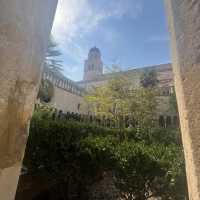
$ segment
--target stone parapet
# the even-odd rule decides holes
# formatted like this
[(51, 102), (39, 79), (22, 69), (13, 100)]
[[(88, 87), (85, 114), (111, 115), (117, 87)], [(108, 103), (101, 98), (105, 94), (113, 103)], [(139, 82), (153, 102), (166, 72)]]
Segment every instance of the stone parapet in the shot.
[(63, 76), (62, 77), (52, 72), (46, 72), (48, 71), (44, 72), (42, 77), (44, 81), (45, 80), (48, 80), (55, 86), (69, 92), (79, 96), (83, 96), (85, 92), (85, 90), (77, 85), (75, 82)]

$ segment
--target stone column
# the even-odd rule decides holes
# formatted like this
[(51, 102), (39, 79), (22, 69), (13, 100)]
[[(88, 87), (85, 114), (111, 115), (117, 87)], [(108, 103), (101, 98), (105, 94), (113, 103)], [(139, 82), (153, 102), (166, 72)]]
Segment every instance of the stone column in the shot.
[(5, 200), (14, 200), (18, 179), (28, 134), (29, 123), (33, 109), (38, 89), (41, 73), (41, 69), (51, 28), (57, 2), (57, 0), (0, 0), (0, 199)]
[(190, 200), (200, 200), (200, 0), (166, 0), (166, 5), (168, 17), (171, 40), (173, 64), (173, 68), (175, 76), (175, 86), (180, 117), (181, 129), (185, 155), (187, 176)]

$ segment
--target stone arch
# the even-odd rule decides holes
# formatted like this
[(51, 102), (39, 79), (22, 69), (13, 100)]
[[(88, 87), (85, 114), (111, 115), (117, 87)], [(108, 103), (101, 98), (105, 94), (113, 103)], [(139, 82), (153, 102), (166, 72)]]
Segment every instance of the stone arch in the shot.
[(159, 127), (165, 127), (165, 119), (163, 115), (160, 115), (159, 118)]
[(171, 116), (167, 116), (166, 119), (166, 127), (168, 128), (172, 126), (172, 120)]
[[(7, 35), (7, 41), (3, 41), (4, 43), (12, 41), (7, 47), (0, 46), (1, 53), (10, 56), (10, 52), (21, 62), (17, 65), (11, 61), (4, 61), (1, 68), (0, 83), (2, 91), (7, 95), (2, 100), (0, 105), (2, 110), (0, 117), (2, 128), (5, 123), (10, 123), (10, 119), (14, 119), (10, 113), (11, 118), (6, 119), (7, 113), (5, 108), (7, 104), (6, 99), (13, 95), (6, 91), (9, 87), (13, 88), (16, 81), (11, 78), (16, 78), (19, 73), (21, 79), (17, 82), (24, 82), (26, 87), (20, 90), (26, 89), (22, 96), (25, 99), (29, 99), (30, 101), (21, 103), (16, 100), (16, 112), (23, 112), (24, 116), (23, 121), (16, 123), (16, 127), (13, 128), (11, 133), (15, 139), (16, 133), (21, 129), (27, 130), (29, 121), (34, 103), (39, 83), (40, 72), (40, 68), (45, 49), (47, 45), (47, 39), (50, 31), (57, 2), (56, 0), (49, 0), (47, 5), (46, 1), (35, 1), (35, 6), (31, 6), (33, 2), (32, 0), (23, 1), (19, 0), (14, 1), (10, 0), (3, 0), (4, 4), (0, 7), (0, 13), (1, 17), (0, 24), (3, 31), (15, 30)], [(166, 0), (166, 5), (168, 13), (169, 24), (171, 35), (173, 58), (173, 65), (175, 76), (175, 84), (177, 96), (183, 140), (186, 162), (187, 177), (189, 185), (189, 195), (191, 200), (200, 200), (200, 156), (200, 118), (199, 114), (200, 106), (199, 102), (200, 96), (199, 86), (200, 80), (200, 40), (199, 36), (200, 24), (200, 0)], [(2, 167), (0, 177), (0, 185), (5, 187), (0, 187), (1, 199), (8, 200), (14, 199), (16, 185), (20, 171), (21, 161), (26, 142), (24, 140), (23, 145), (19, 145), (21, 155), (17, 158), (15, 152), (11, 152), (7, 158), (11, 162), (5, 166), (6, 159), (1, 157)], [(32, 56), (32, 52), (36, 52), (34, 57), (27, 59), (22, 59), (24, 54)], [(16, 47), (21, 44), (25, 44), (19, 54)], [(1, 149), (3, 145), (7, 151), (13, 147), (6, 147), (6, 143), (1, 142)], [(23, 5), (27, 12), (16, 10)], [(10, 134), (6, 128), (4, 128), (2, 134)], [(11, 29), (7, 29), (3, 25), (8, 23)], [(26, 138), (26, 134), (22, 133), (19, 137)], [(20, 27), (20, 30), (17, 34), (16, 27)], [(33, 60), (33, 63), (27, 63), (27, 60)], [(27, 41), (33, 41), (31, 46)], [(27, 20), (14, 20), (19, 18)], [(23, 68), (27, 70), (25, 74)], [(10, 79), (14, 81), (8, 83)], [(11, 73), (8, 74), (8, 68)], [(38, 36), (36, 40), (35, 35)]]

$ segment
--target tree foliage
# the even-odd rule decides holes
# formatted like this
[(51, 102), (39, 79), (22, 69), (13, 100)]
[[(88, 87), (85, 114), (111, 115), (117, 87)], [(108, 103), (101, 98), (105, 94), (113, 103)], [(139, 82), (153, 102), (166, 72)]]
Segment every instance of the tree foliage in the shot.
[(46, 103), (50, 102), (52, 97), (53, 97), (54, 93), (54, 87), (52, 83), (48, 80), (42, 80), (40, 86), (38, 94), (38, 98), (39, 98), (41, 102), (45, 102)]
[(44, 70), (46, 70), (56, 74), (60, 74), (61, 73), (63, 69), (62, 62), (60, 59), (60, 57), (62, 54), (58, 48), (58, 44), (54, 41), (53, 37), (51, 36), (49, 40), (48, 46), (45, 59)]
[(149, 127), (153, 126), (156, 108), (155, 90), (152, 88), (132, 88), (132, 84), (130, 79), (126, 75), (118, 73), (114, 73), (116, 74), (108, 81), (108, 83), (103, 86), (97, 87), (91, 90), (86, 97), (86, 101), (87, 101), (92, 112), (98, 115), (104, 115), (116, 121), (121, 129), (124, 127), (124, 120), (127, 116), (129, 119), (131, 124), (140, 127)]
[(145, 88), (152, 88), (157, 86), (158, 82), (159, 82), (157, 78), (157, 74), (155, 70), (146, 70), (143, 74), (140, 81), (141, 85)]
[[(52, 35), (49, 40), (48, 46), (45, 59), (43, 72), (50, 72), (57, 75), (61, 76), (63, 74), (61, 73), (63, 69), (62, 66), (62, 61), (59, 59), (62, 54), (61, 53), (58, 49), (58, 46), (56, 42), (54, 41)], [(42, 80), (40, 86), (39, 90), (38, 97), (41, 101), (46, 103), (50, 102), (51, 99), (53, 95), (53, 85), (50, 81), (46, 80)]]

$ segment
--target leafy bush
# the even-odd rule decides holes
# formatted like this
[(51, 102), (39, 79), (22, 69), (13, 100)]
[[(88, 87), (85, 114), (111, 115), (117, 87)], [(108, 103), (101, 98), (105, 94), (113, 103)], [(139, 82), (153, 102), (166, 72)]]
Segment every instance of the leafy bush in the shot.
[(62, 120), (54, 120), (51, 115), (51, 112), (47, 110), (41, 112), (40, 110), (34, 113), (31, 123), (30, 130), (30, 134), (25, 155), (24, 164), (28, 167), (29, 173), (39, 176), (41, 174), (49, 177), (68, 186), (74, 183), (78, 185), (77, 190), (87, 192), (87, 188), (102, 177), (102, 174), (106, 171), (112, 172), (116, 182), (116, 186), (120, 191), (122, 197), (129, 200), (143, 200), (147, 199), (151, 196), (158, 197), (165, 199), (183, 200), (186, 196), (186, 183), (184, 167), (184, 162), (182, 148), (180, 144), (178, 131), (167, 130), (163, 129), (131, 129), (124, 130), (126, 136), (122, 142), (119, 136), (119, 130), (115, 129), (110, 129), (98, 127), (91, 124), (86, 124), (77, 122)]
[(88, 158), (88, 163), (92, 163), (89, 167), (95, 171), (100, 171), (111, 170), (116, 178), (116, 186), (120, 189), (122, 197), (126, 199), (147, 199), (152, 196), (162, 197), (166, 199), (185, 199), (186, 193), (187, 192), (185, 179), (184, 162), (182, 152), (180, 148), (173, 144), (168, 146), (153, 144), (147, 145), (143, 142), (136, 142), (133, 140), (125, 141), (121, 143), (113, 137), (108, 136), (106, 137), (96, 137), (90, 136), (82, 141), (81, 147)]

